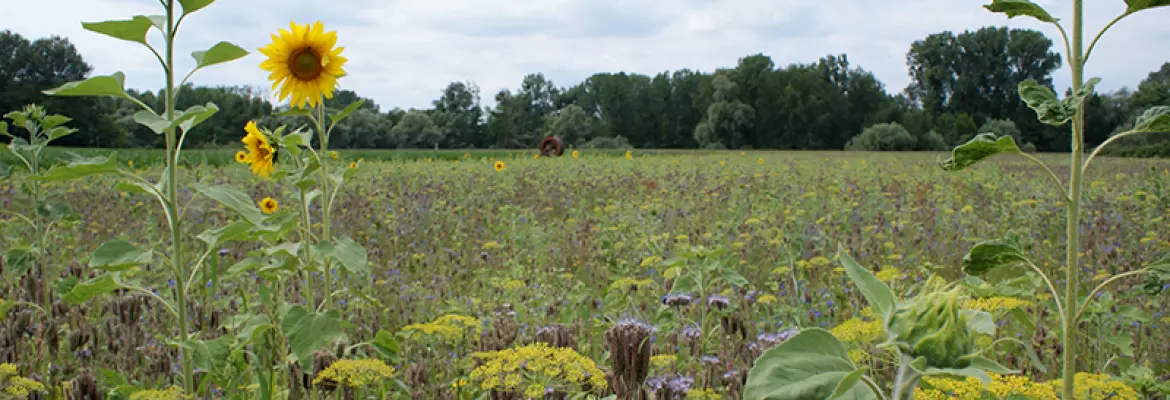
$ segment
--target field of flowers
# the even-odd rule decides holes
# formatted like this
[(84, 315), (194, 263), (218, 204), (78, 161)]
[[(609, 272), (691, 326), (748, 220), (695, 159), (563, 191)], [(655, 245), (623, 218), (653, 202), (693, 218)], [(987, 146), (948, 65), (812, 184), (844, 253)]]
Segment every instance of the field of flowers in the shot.
[[(916, 390), (916, 398), (1005, 398), (1010, 393), (1054, 399), (1059, 385), (1059, 337), (1050, 295), (1033, 279), (986, 281), (966, 276), (958, 269), (971, 245), (1013, 229), (1040, 267), (1057, 269), (1063, 249), (1062, 203), (1037, 168), (1003, 159), (961, 172), (942, 172), (934, 154), (730, 152), (702, 155), (517, 157), (500, 159), (471, 157), (456, 161), (365, 162), (338, 199), (331, 229), (368, 249), (367, 266), (335, 269), (333, 304), (340, 326), (312, 325), (314, 350), (303, 365), (264, 358), (255, 321), (272, 316), (286, 331), (297, 326), (286, 309), (323, 297), (319, 272), (287, 271), (254, 262), (258, 256), (291, 250), (250, 242), (227, 242), (216, 248), (190, 288), (188, 319), (202, 346), (194, 351), (199, 394), (205, 398), (256, 398), (260, 380), (273, 378), (280, 399), (303, 393), (444, 399), (501, 398), (574, 398), (643, 392), (657, 399), (741, 398), (748, 371), (763, 351), (789, 339), (801, 327), (824, 327), (847, 346), (849, 358), (878, 377), (895, 374), (881, 326), (836, 257), (838, 244), (901, 295), (920, 291), (929, 279), (961, 283), (965, 307), (990, 312), (998, 329), (978, 344), (988, 357), (1023, 372), (1022, 376), (994, 376), (992, 384), (930, 377)], [(157, 334), (174, 331), (174, 320), (151, 294), (171, 298), (176, 284), (149, 259), (116, 268), (122, 280), (154, 293), (119, 290), (78, 305), (61, 300), (47, 325), (29, 307), (12, 309), (0, 328), (0, 360), (33, 375), (1, 372), (10, 391), (22, 384), (6, 377), (30, 376), (44, 382), (36, 367), (50, 361), (55, 383), (111, 394), (178, 387), (179, 353), (172, 340)], [(1082, 228), (1085, 290), (1116, 273), (1135, 269), (1170, 250), (1170, 231), (1164, 219), (1170, 207), (1170, 162), (1102, 159), (1088, 178)], [(1170, 301), (1125, 289), (1101, 294), (1085, 314), (1077, 389), (1093, 399), (1154, 397), (1170, 368)], [(76, 222), (58, 227), (48, 264), (57, 266), (50, 279), (59, 297), (102, 273), (90, 256), (100, 243), (121, 239), (143, 249), (168, 238), (166, 220), (150, 197), (116, 191), (114, 178), (97, 178), (46, 185), (49, 194), (77, 207)], [(254, 178), (245, 165), (180, 169), (183, 180), (242, 186), (253, 201), (275, 199), (276, 215), (297, 204), (288, 185)], [(201, 232), (230, 224), (232, 210), (185, 189), (185, 232)], [(43, 283), (35, 274), (15, 275), (7, 264), (2, 297), (37, 303)], [(26, 198), (14, 184), (4, 183), (0, 192), (6, 210)], [(280, 376), (264, 377), (256, 363), (279, 366)], [(135, 173), (152, 180), (158, 167), (138, 167)], [(703, 276), (684, 287), (678, 278), (697, 271)], [(130, 398), (171, 398), (161, 391)], [(342, 151), (335, 163), (359, 162)], [(1137, 288), (1142, 280), (1133, 278), (1119, 287)]]

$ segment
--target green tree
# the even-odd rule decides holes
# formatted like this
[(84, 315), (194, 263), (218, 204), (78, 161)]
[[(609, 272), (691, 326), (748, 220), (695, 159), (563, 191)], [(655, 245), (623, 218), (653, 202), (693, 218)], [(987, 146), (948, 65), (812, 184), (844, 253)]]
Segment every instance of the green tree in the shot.
[(392, 127), (390, 131), (394, 141), (399, 144), (399, 148), (427, 148), (425, 147), (437, 148), (444, 139), (443, 131), (436, 126), (431, 118), (426, 112), (419, 110), (411, 110), (406, 113), (400, 122)]
[(434, 107), (433, 119), (448, 139), (448, 145), (455, 147), (485, 147), (491, 144), (490, 138), (485, 135), (483, 122), (484, 112), (480, 105), (479, 87), (471, 82), (452, 82), (444, 89), (440, 98), (433, 103)]
[(592, 138), (595, 127), (595, 121), (579, 106), (575, 104), (569, 104), (554, 115), (547, 117), (545, 131), (546, 135), (559, 137), (567, 144), (579, 145)]
[(715, 91), (714, 97), (715, 101), (708, 107), (706, 119), (697, 126), (694, 134), (696, 142), (703, 148), (717, 149), (722, 148), (738, 148), (744, 144), (745, 136), (751, 131), (755, 114), (751, 106), (736, 100), (734, 96), (735, 84), (724, 75), (716, 75), (713, 84)]

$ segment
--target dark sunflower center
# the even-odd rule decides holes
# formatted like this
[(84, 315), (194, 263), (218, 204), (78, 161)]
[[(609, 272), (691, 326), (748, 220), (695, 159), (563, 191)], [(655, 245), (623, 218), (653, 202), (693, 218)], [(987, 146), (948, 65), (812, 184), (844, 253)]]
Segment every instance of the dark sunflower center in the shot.
[(313, 80), (320, 76), (323, 70), (320, 56), (315, 53), (312, 48), (305, 48), (296, 52), (289, 59), (289, 69), (296, 77), (302, 80)]
[(268, 149), (263, 147), (258, 148), (258, 152), (262, 159), (264, 159), (268, 158), (271, 153), (272, 152)]

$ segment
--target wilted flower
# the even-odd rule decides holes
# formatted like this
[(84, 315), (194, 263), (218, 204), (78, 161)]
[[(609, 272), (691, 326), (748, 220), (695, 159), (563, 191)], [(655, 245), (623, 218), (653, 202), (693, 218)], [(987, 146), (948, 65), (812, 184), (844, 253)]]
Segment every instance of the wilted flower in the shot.
[(898, 306), (889, 322), (888, 330), (899, 347), (913, 358), (924, 357), (928, 366), (939, 368), (964, 368), (968, 366), (974, 349), (974, 338), (968, 324), (968, 316), (960, 312), (959, 287), (946, 292), (936, 291), (919, 296)]
[(730, 300), (726, 296), (718, 295), (712, 295), (708, 297), (708, 305), (715, 307), (719, 309), (724, 309), (730, 306)]
[(674, 307), (684, 307), (690, 304), (693, 300), (692, 296), (685, 294), (672, 294), (664, 297), (663, 300), (666, 305)]

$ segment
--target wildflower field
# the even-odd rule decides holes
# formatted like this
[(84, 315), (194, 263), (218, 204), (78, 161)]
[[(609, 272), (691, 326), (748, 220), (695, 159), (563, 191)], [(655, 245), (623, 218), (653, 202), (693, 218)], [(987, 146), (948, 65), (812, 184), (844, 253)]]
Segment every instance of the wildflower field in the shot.
[[(141, 107), (131, 118), (157, 135), (166, 151), (72, 153), (51, 144), (75, 132), (69, 118), (33, 104), (3, 115), (0, 182), (2, 250), (0, 281), (0, 399), (542, 399), (672, 400), (681, 399), (1165, 399), (1170, 390), (1168, 333), (1170, 162), (1097, 157), (1103, 148), (1127, 136), (1170, 132), (1170, 106), (1154, 106), (1092, 150), (1084, 148), (1084, 100), (1100, 79), (1084, 77), (1084, 66), (1100, 34), (1084, 49), (1081, 0), (1075, 0), (1071, 42), (1061, 21), (1029, 0), (993, 0), (987, 10), (1055, 25), (1065, 40), (1074, 86), (1064, 100), (1035, 79), (1019, 84), (1020, 97), (1045, 125), (1071, 126), (1071, 153), (1039, 156), (1022, 150), (1012, 136), (981, 133), (948, 153), (681, 152), (503, 151), (452, 153), (339, 151), (328, 147), (335, 127), (363, 105), (361, 99), (339, 110), (327, 106), (349, 61), (336, 33), (320, 23), (291, 23), (258, 50), (283, 115), (304, 124), (275, 126), (251, 121), (240, 127), (238, 152), (184, 151), (188, 132), (220, 111), (214, 102), (176, 109), (177, 89), (197, 71), (246, 57), (249, 51), (225, 41), (192, 53), (193, 71), (176, 70), (175, 45), (181, 23), (214, 0), (162, 0), (163, 15), (82, 24), (89, 31), (148, 47), (164, 71), (166, 87), (154, 107), (127, 95), (122, 72), (59, 85), (44, 95), (117, 97)], [(1162, 0), (1127, 0), (1125, 16), (1170, 4)], [(697, 137), (726, 128), (720, 124), (699, 124)], [(145, 40), (150, 33), (161, 34), (161, 45)]]
[[(313, 326), (316, 346), (308, 367), (282, 363), (281, 391), (330, 390), (351, 382), (392, 398), (478, 398), (493, 391), (534, 399), (550, 392), (609, 394), (619, 385), (633, 385), (664, 398), (740, 398), (748, 371), (761, 353), (807, 327), (823, 327), (847, 345), (849, 358), (880, 376), (894, 374), (889, 352), (876, 347), (886, 334), (836, 257), (838, 243), (898, 293), (918, 293), (931, 277), (961, 284), (967, 307), (990, 312), (998, 329), (977, 344), (990, 357), (1024, 373), (986, 389), (1032, 391), (1052, 399), (1059, 340), (1051, 296), (1030, 278), (990, 283), (965, 276), (958, 267), (973, 244), (1013, 228), (1043, 268), (1056, 268), (1062, 251), (1061, 200), (1029, 164), (1003, 160), (955, 173), (939, 169), (938, 154), (726, 152), (704, 155), (611, 156), (480, 158), (446, 161), (365, 162), (340, 198), (332, 222), (335, 235), (350, 237), (369, 251), (366, 266), (334, 270), (336, 326)], [(5, 319), (1, 360), (28, 368), (51, 359), (58, 382), (85, 374), (102, 389), (165, 388), (177, 382), (179, 351), (158, 333), (172, 331), (175, 321), (150, 294), (119, 290), (82, 304), (60, 303), (48, 326), (30, 309), (17, 308)], [(269, 318), (264, 304), (305, 305), (311, 289), (321, 299), (320, 275), (256, 262), (267, 255), (295, 250), (246, 241), (219, 243), (192, 282), (188, 319), (204, 345), (193, 354), (204, 397), (256, 398), (257, 321)], [(1089, 288), (1115, 273), (1131, 271), (1170, 250), (1168, 162), (1102, 159), (1086, 190), (1083, 287)], [(121, 240), (143, 249), (166, 235), (166, 222), (149, 197), (115, 191), (116, 179), (99, 178), (48, 185), (50, 196), (77, 205), (75, 222), (60, 227), (49, 256), (56, 293), (68, 293), (90, 279), (117, 271), (121, 279), (169, 299), (176, 285), (151, 259), (114, 268), (95, 266), (97, 244)], [(1104, 294), (1087, 312), (1080, 370), (1121, 376), (1148, 366), (1155, 380), (1170, 371), (1168, 299), (1125, 290)], [(295, 213), (296, 202), (288, 185), (256, 179), (245, 166), (181, 168), (183, 180), (240, 186), (254, 202), (270, 197), (280, 204), (274, 215)], [(233, 210), (184, 190), (179, 196), (191, 202), (184, 219), (187, 232), (213, 231), (236, 220)], [(42, 286), (37, 275), (14, 275), (11, 263), (5, 269), (6, 298), (37, 299)], [(1095, 377), (1100, 392), (1084, 398), (1138, 398), (1126, 383)], [(322, 375), (330, 359), (383, 359), (390, 371), (360, 364)], [(25, 196), (13, 184), (0, 186), (7, 209)], [(709, 272), (698, 285), (683, 286), (678, 278), (700, 268)], [(1004, 398), (971, 383), (964, 398)], [(923, 399), (957, 384), (948, 381), (917, 390)], [(157, 165), (134, 170), (146, 178), (157, 176)], [(1033, 349), (1005, 341), (989, 346), (997, 338), (1019, 339)], [(329, 376), (343, 377), (331, 386), (320, 385)], [(356, 161), (341, 151), (337, 163)], [(637, 382), (620, 380), (633, 369)], [(1140, 277), (1123, 282), (1136, 288)]]

